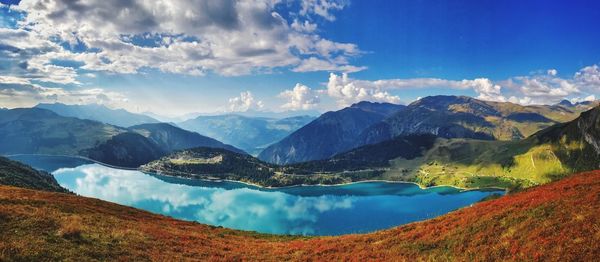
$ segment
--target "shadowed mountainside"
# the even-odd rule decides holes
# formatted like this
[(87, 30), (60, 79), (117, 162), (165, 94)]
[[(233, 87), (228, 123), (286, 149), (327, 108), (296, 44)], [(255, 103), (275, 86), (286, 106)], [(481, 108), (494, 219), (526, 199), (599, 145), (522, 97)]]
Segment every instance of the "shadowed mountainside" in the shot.
[(259, 159), (267, 162), (279, 164), (287, 164), (328, 158), (338, 153), (346, 151), (352, 148), (355, 143), (355, 140), (361, 131), (375, 123), (379, 122), (387, 116), (404, 108), (404, 106), (385, 103), (379, 103), (361, 102), (338, 111), (328, 112), (294, 132), (282, 140), (268, 147), (259, 154)]
[(19, 162), (2, 157), (0, 157), (0, 185), (6, 185), (38, 190), (61, 192), (68, 192), (68, 190), (62, 188), (51, 174), (41, 171), (36, 170)]

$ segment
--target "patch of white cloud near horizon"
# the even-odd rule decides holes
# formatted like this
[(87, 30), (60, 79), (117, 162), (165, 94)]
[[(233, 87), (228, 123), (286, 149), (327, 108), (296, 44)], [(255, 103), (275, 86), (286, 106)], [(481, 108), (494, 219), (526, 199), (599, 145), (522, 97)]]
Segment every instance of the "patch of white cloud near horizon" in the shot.
[(564, 99), (570, 99), (574, 101), (588, 101), (595, 98), (595, 94), (600, 93), (600, 68), (597, 64), (582, 68), (571, 78), (566, 79), (557, 76), (558, 71), (554, 69), (547, 70), (545, 74), (513, 77), (503, 81), (495, 82), (487, 78), (481, 78), (457, 80), (451, 80), (435, 78), (419, 78), (397, 79), (377, 80), (373, 81), (353, 79), (349, 78), (347, 74), (338, 75), (331, 73), (327, 86), (327, 94), (338, 101), (339, 106), (344, 106), (363, 100), (379, 102), (387, 102), (396, 103), (400, 100), (398, 96), (392, 95), (388, 91), (396, 90), (422, 88), (446, 88), (462, 90), (472, 90), (477, 94), (476, 98), (489, 101), (510, 102), (526, 105), (535, 104), (552, 104), (557, 103)]
[(505, 88), (510, 96), (508, 101), (525, 105), (532, 104), (553, 104), (565, 99), (576, 101), (584, 101), (587, 99), (595, 98), (595, 94), (600, 93), (600, 71), (598, 65), (591, 65), (581, 69), (570, 78), (562, 78), (558, 76), (558, 71), (554, 69), (550, 69), (544, 74), (538, 74), (527, 76), (520, 76), (501, 81), (497, 83)]
[(319, 93), (314, 91), (310, 88), (303, 84), (297, 83), (292, 90), (286, 90), (280, 93), (278, 96), (286, 100), (287, 102), (281, 106), (281, 108), (294, 111), (299, 110), (307, 110), (315, 108), (320, 102)]
[[(309, 15), (319, 15), (329, 20), (333, 19), (332, 11), (341, 10), (346, 5), (341, 1), (306, 1), (302, 3), (302, 10), (291, 24), (275, 11), (275, 7), (285, 2), (274, 0), (239, 1), (221, 1), (199, 0), (191, 1), (91, 0), (75, 2), (64, 0), (50, 1), (24, 0), (10, 8), (26, 13), (25, 19), (19, 22), (19, 28), (0, 31), (0, 43), (26, 50), (34, 49), (32, 57), (37, 59), (37, 66), (45, 69), (49, 74), (51, 70), (68, 70), (72, 68), (51, 65), (52, 59), (62, 59), (83, 62), (81, 69), (119, 73), (137, 73), (140, 68), (155, 68), (164, 72), (194, 75), (202, 75), (210, 71), (226, 76), (250, 74), (256, 72), (268, 72), (273, 69), (283, 67), (297, 68), (302, 71), (357, 71), (361, 68), (350, 65), (349, 58), (362, 54), (356, 45), (348, 43), (339, 43), (324, 39), (315, 33), (317, 25), (306, 20)], [(156, 46), (142, 46), (133, 44), (128, 40), (135, 36), (145, 36), (162, 38)], [(76, 45), (83, 44), (89, 49), (85, 52), (71, 52), (54, 43), (56, 39)], [(56, 83), (73, 82), (77, 80), (67, 78)], [(311, 69), (316, 58), (322, 62)], [(4, 35), (12, 35), (10, 43)]]
[(41, 103), (87, 104), (102, 104), (114, 108), (126, 108), (128, 104), (128, 98), (121, 93), (109, 91), (100, 88), (78, 89), (69, 90), (62, 88), (51, 88), (45, 87), (32, 83), (27, 79), (9, 76), (0, 76), (0, 107), (14, 108), (23, 107), (31, 107)]
[(386, 102), (393, 103), (400, 103), (400, 97), (391, 95), (387, 92), (376, 86), (369, 85), (369, 81), (354, 80), (349, 78), (345, 72), (341, 77), (331, 72), (327, 85), (327, 94), (331, 97), (337, 100), (338, 105), (343, 106), (347, 106), (353, 103), (364, 101)]
[(259, 110), (263, 109), (264, 105), (263, 101), (256, 100), (250, 91), (240, 92), (240, 96), (231, 98), (228, 100), (229, 104), (229, 110), (232, 112), (245, 112), (252, 109)]

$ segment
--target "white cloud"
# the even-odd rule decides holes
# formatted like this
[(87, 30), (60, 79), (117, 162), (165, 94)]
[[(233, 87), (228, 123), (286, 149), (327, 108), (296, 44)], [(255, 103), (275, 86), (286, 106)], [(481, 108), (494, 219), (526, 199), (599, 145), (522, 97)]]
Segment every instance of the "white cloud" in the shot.
[(522, 76), (514, 77), (504, 81), (499, 82), (500, 85), (506, 87), (508, 93), (515, 97), (511, 101), (520, 101), (521, 104), (553, 104), (558, 102), (571, 96), (583, 94), (579, 84), (572, 79), (564, 79), (556, 76), (556, 74), (546, 73), (548, 74), (542, 74), (527, 76)]
[(477, 98), (482, 100), (503, 102), (507, 99), (502, 95), (501, 90), (501, 86), (495, 84), (490, 80), (486, 78), (479, 78), (472, 80), (462, 80), (469, 84), (478, 95)]
[[(117, 0), (57, 1), (23, 0), (19, 5), (11, 7), (26, 13), (24, 20), (19, 23), (21, 29), (0, 29), (0, 43), (21, 50), (36, 49), (32, 57), (37, 58), (35, 65), (41, 73), (51, 75), (57, 71), (62, 78), (52, 79), (55, 83), (76, 82), (71, 68), (51, 66), (50, 60), (58, 58), (83, 62), (81, 69), (122, 73), (135, 73), (144, 68), (155, 68), (165, 72), (195, 75), (202, 75), (210, 71), (225, 75), (240, 75), (258, 72), (268, 72), (275, 68), (286, 67), (295, 68), (304, 63), (305, 56), (316, 57), (328, 63), (328, 67), (314, 67), (310, 70), (353, 71), (359, 68), (349, 64), (348, 59), (361, 53), (355, 44), (335, 42), (322, 38), (315, 33), (317, 24), (306, 21), (301, 23), (295, 18), (291, 24), (276, 12), (276, 6), (284, 3), (274, 0), (237, 1), (231, 0), (216, 1), (206, 0), (179, 0), (167, 1)], [(340, 10), (345, 6), (345, 2), (319, 0), (302, 3), (300, 13), (320, 15), (331, 21), (331, 10)], [(57, 44), (56, 40), (70, 43), (72, 47), (84, 45), (88, 51), (74, 52)], [(146, 45), (135, 42), (136, 38), (143, 37), (152, 44)]]
[(501, 86), (493, 83), (490, 79), (484, 78), (479, 78), (471, 80), (450, 80), (435, 78), (420, 78), (398, 79), (374, 80), (376, 81), (358, 80), (349, 78), (347, 74), (343, 74), (341, 77), (332, 73), (329, 79), (327, 91), (328, 95), (338, 100), (341, 105), (347, 105), (347, 104), (364, 100), (397, 103), (401, 102), (399, 97), (391, 94), (387, 91), (395, 90), (421, 88), (431, 88), (435, 87), (456, 89), (463, 90), (471, 89), (477, 93), (479, 99), (495, 101), (505, 101), (506, 99), (501, 92)]
[(573, 78), (573, 82), (581, 89), (587, 92), (592, 92), (596, 93), (600, 92), (600, 68), (597, 64), (589, 66), (583, 68), (576, 73)]
[(570, 99), (570, 102), (574, 104), (582, 102), (588, 102), (595, 101), (596, 99), (595, 95), (589, 95), (589, 96), (581, 98), (582, 97), (577, 97)]
[(293, 23), (291, 25), (292, 29), (297, 30), (295, 31), (310, 33), (314, 32), (317, 28), (317, 25), (313, 23), (311, 23), (307, 20), (305, 20), (302, 24), (298, 19), (294, 19)]
[(233, 112), (245, 112), (251, 109), (262, 109), (264, 106), (263, 102), (255, 100), (255, 99), (250, 91), (240, 92), (240, 96), (231, 98), (229, 100), (229, 110)]
[(303, 72), (326, 71), (336, 71), (340, 72), (349, 73), (361, 71), (366, 69), (366, 67), (359, 67), (351, 65), (337, 64), (327, 60), (320, 59), (313, 57), (304, 60), (296, 67), (291, 71), (298, 72)]
[(78, 89), (50, 88), (31, 83), (28, 79), (12, 77), (4, 77), (0, 76), (0, 105), (10, 108), (23, 107), (29, 107), (34, 106), (39, 103), (49, 102), (50, 103), (58, 102), (66, 104), (90, 104), (97, 103), (106, 105), (110, 107), (126, 108), (128, 100), (125, 95), (117, 92), (109, 91), (100, 88)]
[(551, 76), (556, 76), (558, 72), (556, 69), (549, 69), (548, 71), (547, 69), (547, 74)]
[(331, 72), (327, 86), (327, 94), (331, 97), (337, 100), (338, 104), (342, 106), (346, 106), (353, 103), (361, 101), (375, 101), (380, 102), (399, 103), (401, 99), (397, 96), (392, 95), (380, 88), (374, 87), (371, 85), (365, 85), (368, 81), (357, 81), (350, 79), (345, 72), (341, 77)]
[(335, 16), (330, 11), (341, 10), (350, 3), (346, 0), (302, 0), (300, 14), (305, 16), (313, 14), (322, 17), (327, 20), (331, 21), (335, 20)]
[(292, 110), (306, 110), (314, 108), (319, 104), (320, 100), (317, 92), (313, 91), (308, 87), (299, 83), (298, 82), (292, 90), (286, 90), (280, 93), (279, 97), (286, 99), (288, 101), (282, 105), (282, 108)]

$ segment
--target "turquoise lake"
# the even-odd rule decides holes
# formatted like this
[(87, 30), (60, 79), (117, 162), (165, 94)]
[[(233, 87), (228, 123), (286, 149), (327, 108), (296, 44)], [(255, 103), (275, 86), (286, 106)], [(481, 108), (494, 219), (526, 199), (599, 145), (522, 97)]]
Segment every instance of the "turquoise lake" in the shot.
[(267, 189), (234, 182), (218, 182), (182, 179), (134, 171), (111, 168), (82, 159), (70, 157), (44, 156), (15, 156), (11, 158), (52, 173), (63, 187), (83, 196), (96, 198), (145, 210), (181, 219), (230, 228), (276, 234), (320, 235), (334, 235), (370, 232), (435, 217), (472, 204), (491, 194), (505, 194), (498, 190), (477, 190), (465, 191), (450, 187), (439, 187), (422, 189), (413, 184), (405, 183), (370, 182), (336, 186), (303, 186), (275, 189)]

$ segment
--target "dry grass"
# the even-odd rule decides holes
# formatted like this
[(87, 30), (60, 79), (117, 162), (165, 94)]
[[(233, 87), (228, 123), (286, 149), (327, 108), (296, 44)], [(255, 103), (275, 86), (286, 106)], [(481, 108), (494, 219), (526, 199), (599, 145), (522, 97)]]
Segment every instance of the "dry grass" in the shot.
[(478, 204), (434, 219), (370, 234), (309, 238), (265, 235), (221, 228), (177, 220), (135, 209), (99, 200), (58, 193), (52, 193), (9, 187), (0, 187), (0, 260), (23, 260), (27, 261), (77, 259), (90, 260), (153, 260), (157, 261), (198, 260), (234, 261), (243, 260), (281, 261), (294, 260), (354, 261), (377, 260), (439, 260), (478, 261), (501, 260), (523, 261), (542, 260), (569, 261), (593, 261), (600, 256), (600, 170), (573, 176), (560, 181)]

